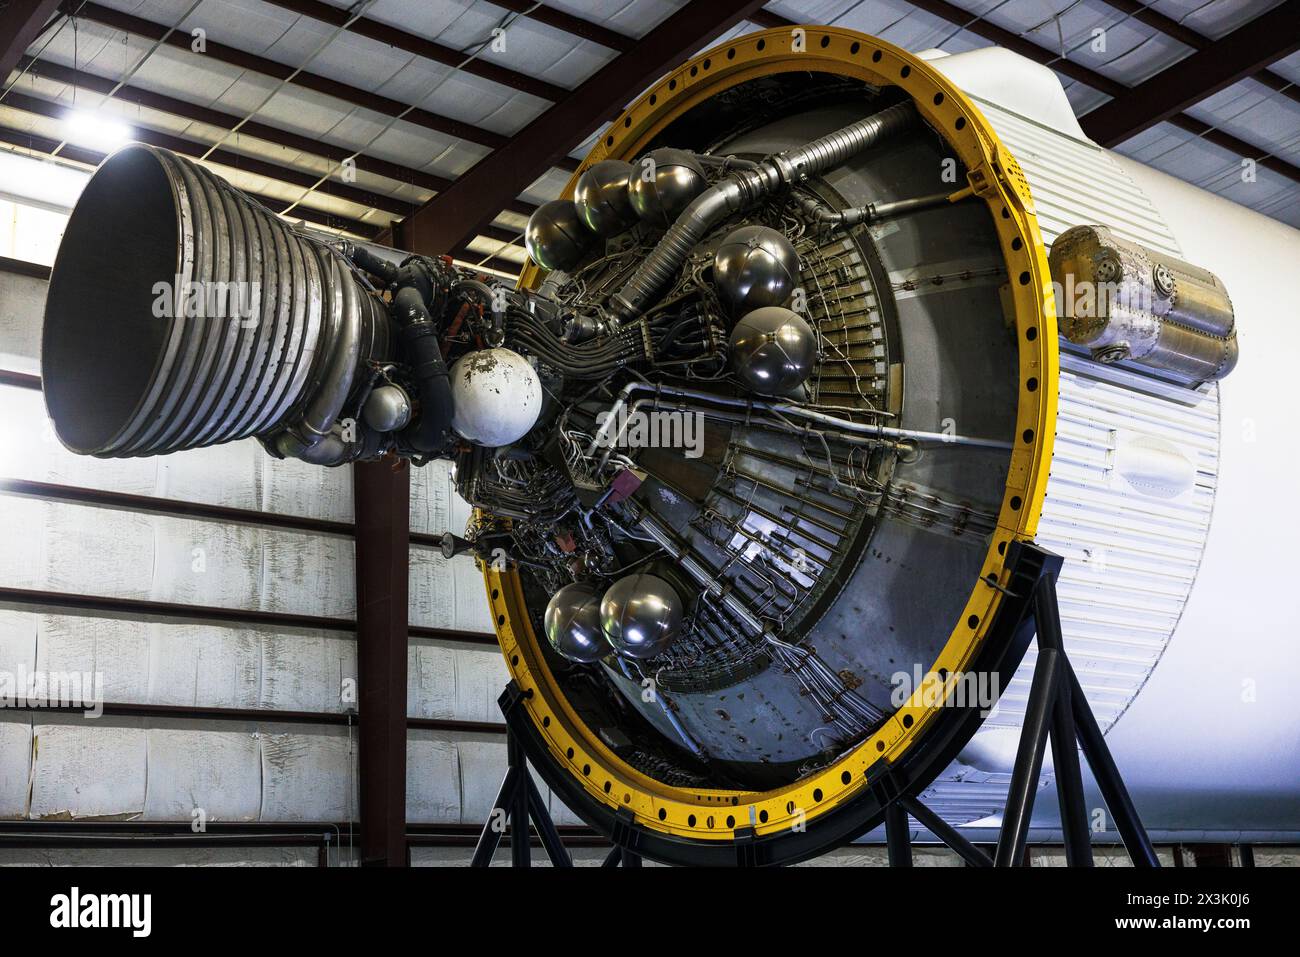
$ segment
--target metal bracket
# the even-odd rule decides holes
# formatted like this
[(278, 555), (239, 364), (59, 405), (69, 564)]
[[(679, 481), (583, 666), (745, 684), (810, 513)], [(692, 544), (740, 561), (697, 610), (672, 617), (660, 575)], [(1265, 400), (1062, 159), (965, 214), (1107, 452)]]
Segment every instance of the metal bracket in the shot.
[(1047, 739), (1051, 740), (1066, 859), (1069, 866), (1094, 866), (1079, 757), (1081, 748), (1135, 867), (1159, 867), (1158, 860), (1063, 647), (1055, 583), (1063, 560), (1031, 543), (1019, 543), (1038, 573), (1029, 590), (1033, 596), (1029, 614), (1037, 632), (1038, 653), (996, 851), (991, 859), (915, 797), (903, 796), (886, 807), (886, 831), (891, 864), (910, 865), (910, 840), (906, 818), (908, 813), (973, 866), (1014, 866), (1022, 861)]

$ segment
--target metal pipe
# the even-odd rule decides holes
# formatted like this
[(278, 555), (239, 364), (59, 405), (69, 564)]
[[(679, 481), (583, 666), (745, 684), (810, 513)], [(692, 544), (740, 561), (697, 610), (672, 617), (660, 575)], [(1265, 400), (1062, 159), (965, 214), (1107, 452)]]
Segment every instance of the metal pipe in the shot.
[(611, 308), (622, 320), (629, 320), (643, 313), (677, 274), (690, 253), (711, 229), (729, 215), (744, 209), (777, 190), (816, 175), (841, 163), (851, 156), (908, 127), (918, 118), (911, 102), (898, 104), (833, 132), (798, 149), (765, 159), (753, 167), (739, 170), (726, 176), (704, 191), (684, 210), (627, 282), (611, 299)]

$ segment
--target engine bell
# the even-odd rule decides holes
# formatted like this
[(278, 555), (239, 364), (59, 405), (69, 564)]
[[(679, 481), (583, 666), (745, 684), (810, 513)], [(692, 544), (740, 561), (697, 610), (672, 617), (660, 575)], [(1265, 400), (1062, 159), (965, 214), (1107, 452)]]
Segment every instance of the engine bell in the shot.
[(803, 382), (812, 370), (817, 352), (816, 336), (805, 320), (792, 310), (779, 306), (770, 306), (754, 310), (742, 317), (733, 329), (730, 338), (730, 360), (732, 371), (743, 384), (754, 392), (765, 395), (784, 395)]
[(544, 614), (544, 627), (549, 643), (556, 652), (567, 660), (582, 664), (595, 663), (610, 652), (610, 648), (602, 632), (600, 615), (601, 597), (599, 592), (589, 584), (576, 582), (562, 588), (550, 599)]
[(453, 405), (452, 428), (462, 437), (478, 445), (494, 448), (510, 445), (528, 433), (536, 422), (541, 410), (543, 395), (540, 380), (533, 366), (521, 355), (509, 349), (494, 348), (467, 353), (454, 363), (449, 372)]
[(637, 215), (632, 205), (628, 190), (635, 170), (630, 163), (616, 160), (604, 160), (595, 164), (580, 176), (575, 187), (574, 202), (580, 216), (590, 230), (603, 237), (613, 237), (625, 231), (637, 221)]
[(798, 256), (793, 246), (781, 232), (766, 226), (750, 225), (735, 230), (726, 236), (717, 250), (714, 261), (714, 282), (738, 315), (766, 306), (779, 306), (786, 302), (796, 286), (799, 269)]
[(675, 148), (660, 148), (651, 152), (636, 162), (629, 188), (629, 195), (632, 207), (640, 218), (656, 226), (665, 227), (671, 226), (678, 216), (708, 185), (704, 168), (690, 153)]
[(578, 264), (595, 243), (596, 235), (587, 226), (574, 203), (568, 200), (554, 200), (543, 204), (530, 216), (525, 232), (525, 242), (530, 256), (540, 265), (549, 270), (567, 270)]
[(620, 579), (606, 590), (600, 604), (600, 621), (605, 638), (620, 654), (639, 659), (650, 659), (665, 651), (677, 637), (683, 617), (682, 602), (674, 588), (662, 578), (645, 572), (639, 572)]

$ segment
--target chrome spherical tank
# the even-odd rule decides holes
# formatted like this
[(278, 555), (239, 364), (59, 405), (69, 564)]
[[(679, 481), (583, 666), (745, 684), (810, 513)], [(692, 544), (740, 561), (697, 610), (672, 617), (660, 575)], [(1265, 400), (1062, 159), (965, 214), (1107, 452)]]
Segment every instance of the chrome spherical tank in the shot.
[(786, 302), (796, 286), (799, 272), (798, 254), (789, 240), (777, 230), (762, 225), (749, 225), (735, 230), (726, 236), (718, 248), (714, 260), (714, 279), (716, 286), (738, 315), (766, 306), (779, 306)]
[(578, 264), (595, 243), (597, 236), (587, 227), (574, 202), (567, 200), (553, 200), (542, 205), (530, 216), (525, 232), (525, 241), (529, 254), (540, 265), (549, 270), (567, 270)]
[(600, 622), (605, 637), (619, 654), (638, 659), (650, 659), (663, 652), (672, 644), (680, 629), (683, 613), (681, 600), (674, 588), (662, 578), (645, 572), (639, 572), (620, 579), (606, 590), (600, 604)]
[(578, 582), (562, 587), (549, 601), (544, 614), (544, 629), (551, 647), (566, 660), (582, 664), (592, 664), (609, 654), (610, 648), (602, 632), (600, 612), (601, 595), (594, 587), (586, 583)]
[(405, 390), (398, 386), (387, 384), (374, 389), (367, 398), (362, 411), (362, 418), (369, 427), (380, 432), (392, 432), (403, 428), (410, 422), (412, 411), (411, 401)]
[(575, 187), (574, 202), (579, 215), (590, 230), (603, 237), (613, 237), (625, 231), (637, 221), (637, 215), (631, 204), (629, 187), (635, 168), (629, 163), (617, 160), (605, 160), (595, 164), (580, 176)]
[(635, 163), (629, 190), (631, 205), (639, 217), (655, 226), (668, 227), (708, 185), (703, 166), (688, 152), (672, 148), (661, 148), (652, 151)]
[(817, 358), (816, 336), (806, 321), (792, 310), (777, 305), (754, 310), (743, 316), (733, 329), (730, 338), (730, 360), (732, 372), (749, 389), (762, 395), (784, 395), (806, 380)]
[(502, 347), (467, 353), (454, 363), (449, 373), (453, 405), (452, 427), (461, 437), (480, 446), (495, 448), (511, 444), (526, 435), (536, 422), (541, 410), (543, 395), (540, 379), (532, 365), (518, 353)]

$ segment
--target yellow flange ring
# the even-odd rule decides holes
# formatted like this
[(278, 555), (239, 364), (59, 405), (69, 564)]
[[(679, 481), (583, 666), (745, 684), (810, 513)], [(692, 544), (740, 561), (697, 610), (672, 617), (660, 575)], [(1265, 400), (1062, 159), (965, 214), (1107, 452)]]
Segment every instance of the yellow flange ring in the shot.
[[(752, 827), (756, 837), (800, 827), (859, 795), (878, 762), (898, 763), (934, 720), (983, 642), (1006, 585), (1005, 553), (1011, 540), (1032, 540), (1044, 498), (1056, 421), (1058, 365), (1057, 327), (1046, 255), (1024, 174), (975, 105), (928, 63), (888, 43), (848, 30), (813, 25), (756, 32), (712, 49), (664, 77), (611, 125), (571, 179), (563, 195), (570, 197), (579, 174), (603, 158), (633, 160), (660, 131), (693, 107), (740, 83), (783, 72), (821, 72), (904, 89), (924, 118), (966, 165), (971, 187), (989, 206), (1008, 269), (1007, 290), (1018, 332), (1020, 385), (1015, 444), (997, 525), (978, 580), (929, 677), (884, 725), (834, 764), (789, 786), (764, 792), (674, 787), (650, 778), (618, 758), (575, 714), (544, 660), (528, 616), (517, 571), (485, 567), (484, 575), (499, 642), (513, 677), (524, 695), (523, 706), (555, 764), (574, 778), (590, 796), (645, 829), (696, 841), (733, 841), (736, 829)], [(521, 287), (533, 287), (541, 281), (541, 270), (531, 263), (521, 277)]]

